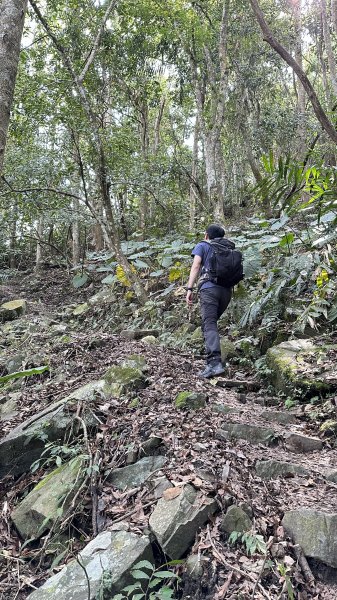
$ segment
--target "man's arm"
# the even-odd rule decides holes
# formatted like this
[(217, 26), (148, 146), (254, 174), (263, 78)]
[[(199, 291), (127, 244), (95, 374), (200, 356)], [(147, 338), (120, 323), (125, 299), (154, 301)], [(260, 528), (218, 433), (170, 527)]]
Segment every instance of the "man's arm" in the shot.
[(187, 286), (186, 303), (190, 306), (192, 305), (193, 301), (193, 294), (192, 289), (198, 277), (201, 266), (202, 260), (201, 256), (195, 255), (194, 258), (191, 268)]

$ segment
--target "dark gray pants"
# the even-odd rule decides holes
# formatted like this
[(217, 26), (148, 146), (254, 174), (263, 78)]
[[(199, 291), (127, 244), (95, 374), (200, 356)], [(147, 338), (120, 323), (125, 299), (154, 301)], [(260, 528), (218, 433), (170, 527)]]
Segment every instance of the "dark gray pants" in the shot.
[(217, 322), (227, 307), (231, 299), (232, 292), (232, 288), (225, 288), (218, 286), (200, 290), (200, 303), (202, 323), (202, 328), (207, 356), (207, 362), (210, 364), (215, 364), (221, 362), (221, 356), (220, 339), (218, 329)]

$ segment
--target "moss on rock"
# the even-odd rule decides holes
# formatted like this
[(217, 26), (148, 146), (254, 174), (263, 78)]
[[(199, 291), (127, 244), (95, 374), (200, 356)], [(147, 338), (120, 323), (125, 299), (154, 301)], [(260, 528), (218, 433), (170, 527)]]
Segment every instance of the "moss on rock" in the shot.
[(175, 404), (176, 408), (181, 409), (197, 409), (205, 407), (207, 398), (205, 394), (201, 393), (197, 393), (189, 391), (183, 391), (178, 394), (175, 400)]

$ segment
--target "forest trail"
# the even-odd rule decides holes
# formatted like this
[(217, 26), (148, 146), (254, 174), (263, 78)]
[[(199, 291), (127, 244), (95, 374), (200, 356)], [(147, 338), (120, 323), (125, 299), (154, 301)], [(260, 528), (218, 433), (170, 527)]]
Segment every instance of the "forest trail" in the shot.
[[(89, 323), (67, 318), (65, 307), (80, 300), (85, 292), (72, 290), (72, 298), (65, 276), (56, 269), (44, 282), (14, 281), (1, 288), (2, 301), (16, 297), (25, 297), (29, 307), (26, 315), (10, 323), (1, 342), (1, 364), (22, 353), (26, 364), (49, 356), (50, 373), (28, 379), (16, 389), (18, 406), (11, 417), (3, 420), (3, 436), (50, 404), (88, 383), (101, 378), (109, 367), (120, 363), (131, 355), (139, 354), (145, 357), (147, 386), (137, 391), (137, 402), (124, 399), (98, 403), (94, 409), (100, 420), (99, 433), (89, 440), (91, 453), (100, 452), (99, 515), (99, 530), (108, 528), (121, 521), (127, 521), (129, 530), (139, 532), (146, 530), (155, 499), (153, 493), (144, 484), (124, 493), (114, 489), (104, 476), (107, 469), (133, 463), (150, 437), (161, 439), (159, 452), (169, 461), (162, 470), (174, 487), (189, 483), (206, 496), (215, 497), (223, 510), (232, 503), (246, 507), (251, 517), (255, 531), (277, 544), (282, 543), (288, 556), (294, 554), (281, 525), (283, 515), (288, 510), (308, 508), (330, 512), (336, 509), (337, 484), (325, 477), (337, 464), (337, 451), (324, 440), (320, 448), (301, 452), (290, 435), (297, 434), (309, 441), (318, 437), (318, 432), (301, 407), (286, 411), (279, 399), (262, 387), (248, 392), (249, 383), (259, 386), (257, 375), (229, 366), (225, 378), (205, 382), (197, 376), (204, 363), (191, 354), (114, 335), (98, 325), (93, 332)], [(210, 559), (208, 576), (191, 587), (188, 578), (183, 576), (184, 598), (214, 599), (224, 597), (219, 593), (228, 580), (228, 562), (235, 572), (228, 584), (228, 598), (251, 598), (253, 583), (238, 572), (259, 573), (260, 583), (272, 599), (283, 598), (275, 574), (261, 577), (261, 559), (246, 558), (242, 545), (229, 545), (220, 529), (221, 513), (196, 536), (193, 552), (200, 552)], [(1, 600), (24, 599), (46, 578), (47, 574), (36, 544), (21, 551), (19, 538), (10, 520), (10, 514), (23, 491), (39, 481), (44, 472), (40, 470), (20, 476), (14, 483), (11, 476), (5, 477), (1, 484), (4, 521), (0, 531), (2, 547), (7, 558), (0, 565), (1, 580), (5, 591), (0, 593)], [(298, 598), (334, 600), (337, 596), (335, 574), (327, 566), (324, 573), (313, 560), (310, 565), (317, 580), (312, 588), (295, 560), (291, 567)], [(197, 410), (182, 410), (175, 407), (176, 396), (183, 391), (205, 394), (205, 406)], [(263, 461), (277, 461), (298, 467), (299, 473), (291, 473), (292, 467), (284, 471), (285, 476), (267, 478), (260, 469)], [(77, 519), (77, 527), (87, 542), (92, 535), (91, 508), (88, 501)], [(240, 389), (225, 387), (227, 379), (245, 381)], [(20, 574), (10, 560), (20, 555)], [(257, 591), (255, 598), (265, 597)]]

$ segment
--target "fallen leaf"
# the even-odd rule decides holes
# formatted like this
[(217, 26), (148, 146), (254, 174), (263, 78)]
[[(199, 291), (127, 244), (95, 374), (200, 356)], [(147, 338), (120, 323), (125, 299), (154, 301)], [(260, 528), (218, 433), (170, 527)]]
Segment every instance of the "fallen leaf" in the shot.
[(165, 500), (171, 500), (179, 496), (182, 490), (182, 488), (180, 487), (172, 487), (174, 488), (169, 488), (163, 492), (163, 496)]

